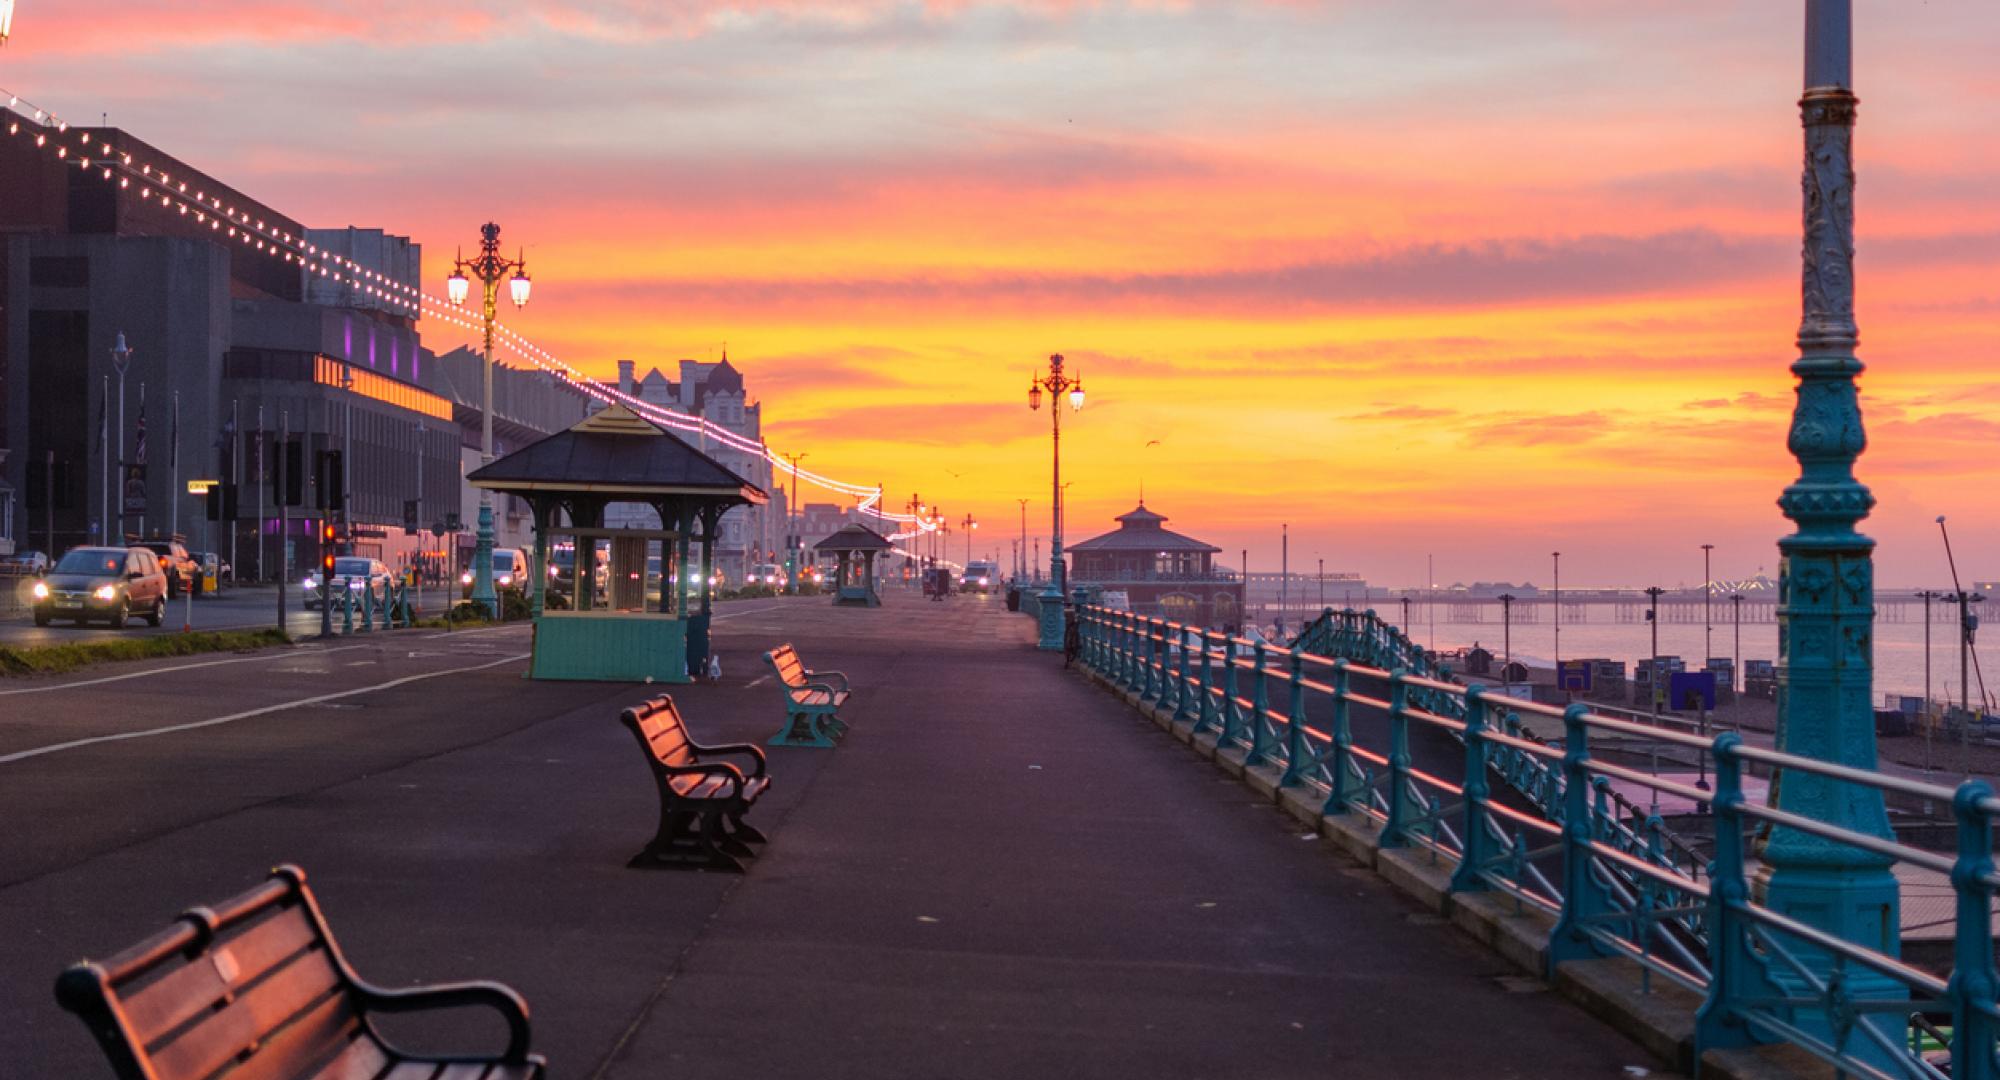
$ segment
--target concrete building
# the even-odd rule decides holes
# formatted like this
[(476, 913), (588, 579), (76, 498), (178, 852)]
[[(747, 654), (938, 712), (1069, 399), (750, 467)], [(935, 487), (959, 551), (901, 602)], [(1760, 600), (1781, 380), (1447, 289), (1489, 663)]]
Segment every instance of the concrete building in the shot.
[[(663, 409), (702, 419), (761, 445), (761, 404), (751, 402), (741, 373), (729, 362), (726, 352), (717, 363), (681, 359), (677, 366), (677, 377), (670, 378), (656, 366), (638, 378), (634, 361), (619, 362), (619, 390)], [(780, 491), (770, 462), (763, 455), (714, 442), (698, 434), (688, 434), (685, 440), (729, 469), (740, 478), (770, 494), (770, 505), (738, 507), (725, 514), (719, 525), (719, 539), (715, 549), (716, 566), (728, 582), (740, 583), (750, 567), (763, 562), (782, 562), (788, 489)], [(630, 527), (650, 527), (645, 509), (625, 508), (620, 524)]]

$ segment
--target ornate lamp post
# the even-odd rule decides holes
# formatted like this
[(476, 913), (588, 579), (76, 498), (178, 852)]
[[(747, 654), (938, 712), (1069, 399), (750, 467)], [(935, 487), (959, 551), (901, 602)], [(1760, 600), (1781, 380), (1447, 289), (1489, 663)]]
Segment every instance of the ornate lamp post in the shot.
[(972, 534), (980, 525), (969, 512), (962, 521), (965, 533), (966, 553), (965, 566), (969, 567), (972, 561)]
[[(1852, 91), (1851, 0), (1806, 0), (1805, 90), (1800, 104), (1804, 128), (1802, 321), (1798, 335), (1797, 401), (1787, 442), (1802, 471), (1778, 502), (1798, 530), (1779, 541), (1781, 560), (1777, 749), (1866, 771), (1877, 769), (1877, 750), (1872, 708), (1873, 541), (1855, 529), (1875, 501), (1853, 471), (1866, 442), (1855, 381), (1863, 366), (1853, 353), (1859, 339), (1854, 315), (1852, 138), (1857, 100)], [(1754, 887), (1770, 908), (1835, 936), (1893, 956), (1899, 953), (1899, 892), (1888, 858), (1777, 826), (1760, 845), (1761, 867)], [(1771, 780), (1770, 801), (1784, 811), (1887, 840), (1893, 840), (1881, 790), (1782, 769)], [(1887, 1001), (1908, 995), (1901, 984), (1854, 964), (1838, 969), (1832, 955), (1795, 940), (1784, 944), (1820, 979), (1832, 978), (1846, 1001)], [(1836, 1002), (1831, 1009), (1800, 1010), (1796, 1023), (1829, 1039), (1847, 1022)], [(1781, 964), (1768, 973), (1777, 988), (1798, 996), (1819, 996), (1809, 982)], [(1856, 1023), (1883, 1024), (1878, 1036), (1893, 1047), (1903, 1039), (1901, 1019), (1880, 1011), (1862, 1014)], [(1868, 1038), (1854, 1033), (1846, 1044), (1867, 1053)]]
[(1050, 356), (1048, 373), (1031, 376), (1029, 399), (1031, 409), (1038, 409), (1045, 390), (1056, 399), (1051, 402), (1053, 463), (1052, 482), (1051, 578), (1039, 597), (1040, 629), (1038, 647), (1047, 650), (1059, 650), (1064, 646), (1064, 599), (1067, 593), (1062, 551), (1062, 510), (1063, 494), (1060, 471), (1060, 397), (1067, 392), (1071, 408), (1080, 411), (1084, 402), (1084, 391), (1080, 377), (1072, 378), (1064, 373), (1064, 358), (1059, 354)]
[[(524, 259), (506, 260), (499, 252), (500, 225), (488, 223), (482, 227), (481, 253), (471, 261), (458, 256), (447, 282), (448, 299), (455, 306), (464, 306), (469, 298), (471, 279), (481, 282), (483, 334), (482, 467), (494, 460), (493, 426), (494, 338), (499, 287), (504, 280), (510, 285), (510, 297), (518, 308), (526, 305), (532, 290)], [(491, 492), (481, 488), (473, 569), (474, 580), (471, 601), (497, 620), (500, 607), (493, 583), (492, 556), (495, 539)]]

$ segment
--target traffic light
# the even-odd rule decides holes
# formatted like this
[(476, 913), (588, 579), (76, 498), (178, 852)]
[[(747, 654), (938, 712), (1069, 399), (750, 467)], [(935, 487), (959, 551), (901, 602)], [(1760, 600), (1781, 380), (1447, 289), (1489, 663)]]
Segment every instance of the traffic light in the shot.
[(288, 439), (275, 444), (276, 466), (272, 471), (274, 501), (280, 506), (296, 507), (303, 505), (305, 484), (304, 469), (304, 448), (298, 443)]
[(337, 512), (345, 509), (345, 495), (343, 461), (342, 452), (338, 450), (319, 451), (317, 463), (320, 508)]
[(320, 528), (320, 542), (321, 548), (320, 559), (322, 575), (321, 579), (322, 589), (330, 588), (335, 563), (337, 542), (337, 530), (335, 524), (329, 519), (322, 521)]

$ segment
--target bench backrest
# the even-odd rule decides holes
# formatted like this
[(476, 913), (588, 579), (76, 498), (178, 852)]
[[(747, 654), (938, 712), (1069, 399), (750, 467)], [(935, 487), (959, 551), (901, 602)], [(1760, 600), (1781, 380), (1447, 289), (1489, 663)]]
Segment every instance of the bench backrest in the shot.
[(663, 695), (634, 708), (622, 710), (620, 720), (632, 730), (656, 762), (666, 766), (684, 766), (696, 762), (683, 719), (671, 697)]
[(191, 908), (170, 928), (104, 961), (82, 963), (66, 971), (56, 983), (59, 1003), (82, 1018), (107, 1054), (120, 1080), (287, 1080), (312, 1065), (341, 1057), (347, 1061), (380, 1061), (382, 1052), (363, 1024), (352, 990), (353, 980), (297, 867), (283, 866), (265, 884), (214, 908)]
[(794, 648), (786, 643), (766, 654), (780, 680), (788, 686), (795, 687), (802, 686), (806, 681), (807, 677), (805, 669)]

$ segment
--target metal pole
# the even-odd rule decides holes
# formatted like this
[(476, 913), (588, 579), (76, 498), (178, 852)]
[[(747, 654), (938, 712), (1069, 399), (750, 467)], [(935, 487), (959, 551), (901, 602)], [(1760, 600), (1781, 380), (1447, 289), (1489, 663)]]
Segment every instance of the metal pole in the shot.
[(1932, 751), (1935, 723), (1935, 718), (1932, 700), (1933, 690), (1931, 633), (1932, 601), (1937, 595), (1934, 590), (1926, 590), (1919, 594), (1924, 602), (1924, 651), (1925, 693), (1923, 698), (1922, 715), (1925, 731), (1925, 768), (1927, 772), (1933, 770)]
[[(287, 622), (287, 596), (291, 574), (291, 565), (289, 559), (289, 498), (282, 497), (278, 499), (281, 527), (279, 540), (280, 554), (280, 571), (277, 579), (278, 627), (281, 632), (285, 630)], [(280, 433), (277, 448), (280, 458), (279, 466), (280, 476), (287, 481), (285, 496), (289, 496), (289, 448), (288, 411), (281, 408)], [(260, 556), (260, 574), (264, 571)]]
[(1658, 600), (1664, 590), (1656, 585), (1645, 590), (1650, 600), (1648, 619), (1651, 630), (1651, 658), (1649, 662), (1650, 710), (1655, 727), (1659, 725), (1661, 704), (1664, 694), (1658, 644)]
[[(257, 464), (256, 476), (253, 481), (258, 492), (257, 537), (258, 579), (269, 577), (263, 522), (266, 515), (266, 484), (268, 468), (265, 449), (267, 443), (264, 426), (264, 404), (260, 399), (257, 412), (256, 454)], [(232, 561), (232, 574), (239, 571)]]
[[(1799, 103), (1804, 130), (1802, 300), (1795, 409), (1787, 443), (1801, 470), (1780, 498), (1781, 509), (1798, 528), (1779, 542), (1783, 572), (1776, 749), (1870, 773), (1878, 767), (1871, 652), (1866, 644), (1874, 623), (1872, 541), (1856, 530), (1875, 500), (1853, 471), (1866, 442), (1856, 388), (1858, 331), (1855, 320), (1853, 131), (1857, 100), (1852, 91), (1852, 0), (1806, 0), (1805, 90)], [(1887, 859), (1778, 825), (1762, 836), (1755, 892), (1772, 909), (1868, 950), (1899, 956), (1899, 887)], [(1777, 808), (1837, 828), (1893, 841), (1882, 790), (1808, 773), (1779, 770), (1769, 794)], [(1817, 999), (1829, 979), (1838, 980), (1848, 1000), (1878, 1002), (1908, 998), (1903, 983), (1801, 944), (1793, 959), (1807, 974), (1774, 964), (1768, 976), (1785, 995)], [(1877, 1004), (1859, 1020), (1844, 1019), (1823, 1008), (1800, 1007), (1792, 1023), (1879, 1062), (1883, 1073), (1901, 1068), (1877, 1044), (1895, 1047), (1905, 1042), (1903, 1016)], [(1877, 1027), (1874, 1038), (1849, 1034), (1851, 1022)]]
[(1973, 714), (1970, 708), (1968, 672), (1969, 649), (1972, 638), (1969, 607), (1970, 595), (1961, 588), (1956, 595), (1959, 611), (1961, 695), (1959, 699), (1961, 747), (1961, 772), (1970, 778), (1969, 743), (1969, 733)]
[[(121, 363), (118, 368), (119, 384), (119, 400), (116, 478), (118, 482), (118, 490), (116, 500), (118, 542), (122, 543), (126, 532), (124, 491), (126, 400), (125, 385), (126, 363)], [(107, 535), (105, 543), (112, 542)], [(126, 354), (129, 359), (129, 349)]]
[(1027, 554), (1026, 510), (1029, 500), (1024, 497), (1016, 500), (1020, 505), (1020, 526), (1021, 536), (1017, 556), (1016, 578), (1019, 580), (1026, 576), (1026, 568), (1023, 562)]
[[(111, 521), (112, 477), (109, 425), (103, 422), (103, 410), (107, 407), (110, 394), (109, 376), (104, 376), (102, 389), (103, 395), (100, 405), (100, 481), (100, 495), (99, 542), (107, 542)], [(53, 559), (58, 555), (52, 548), (48, 555)]]
[(1561, 621), (1561, 600), (1560, 551), (1552, 552), (1554, 583), (1554, 643), (1553, 648), (1555, 665), (1559, 684), (1561, 681), (1561, 658), (1560, 643)]
[(1278, 622), (1279, 630), (1282, 634), (1288, 611), (1288, 590), (1289, 580), (1288, 557), (1288, 524), (1281, 523), (1281, 592)]
[(1732, 601), (1734, 620), (1734, 639), (1731, 693), (1738, 692), (1742, 687), (1742, 660), (1741, 651), (1742, 607), (1743, 596), (1740, 592), (1732, 594)]
[(1714, 545), (1706, 543), (1701, 545), (1704, 555), (1704, 619), (1705, 627), (1704, 650), (1704, 668), (1713, 653), (1712, 642), (1712, 607), (1713, 583), (1711, 567), (1711, 555)]
[(170, 523), (169, 536), (178, 534), (179, 481), (178, 472), (178, 405), (179, 391), (174, 389), (170, 398), (170, 480), (169, 489)]
[[(241, 451), (243, 439), (239, 421), (239, 401), (233, 398), (231, 417), (231, 484), (239, 490), (242, 477), (241, 460)], [(238, 563), (238, 530), (235, 519), (231, 517), (227, 521), (230, 540), (230, 562), (233, 569)], [(176, 494), (175, 502), (176, 508), (179, 502)]]
[(1504, 594), (1499, 597), (1503, 605), (1503, 688), (1511, 688), (1511, 604), (1515, 598), (1510, 594)]
[[(421, 612), (424, 607), (425, 564), (426, 560), (424, 533), (425, 510), (424, 503), (424, 475), (426, 467), (425, 440), (427, 429), (420, 420), (416, 426), (416, 453), (417, 504), (416, 525), (417, 557), (414, 575), (416, 579), (418, 591), (417, 608)], [(547, 578), (547, 570), (538, 566), (536, 572)]]

